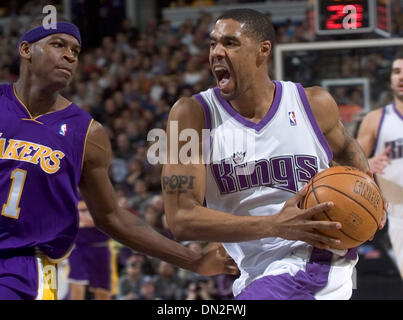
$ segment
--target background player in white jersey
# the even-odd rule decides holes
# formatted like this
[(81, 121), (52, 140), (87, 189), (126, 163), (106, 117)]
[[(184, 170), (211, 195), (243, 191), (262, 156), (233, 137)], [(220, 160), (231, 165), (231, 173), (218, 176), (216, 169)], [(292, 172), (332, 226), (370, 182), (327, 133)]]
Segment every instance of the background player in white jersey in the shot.
[(389, 205), (388, 209), (389, 217), (388, 233), (390, 238), (393, 250), (401, 276), (403, 277), (403, 165), (403, 52), (399, 52), (394, 58), (392, 64), (390, 81), (394, 99), (390, 104), (376, 110), (372, 111), (366, 115), (361, 124), (357, 139), (361, 145), (366, 155), (370, 158), (369, 162), (371, 169), (376, 175), (376, 179)]
[[(351, 274), (357, 259), (356, 250), (340, 252), (326, 250), (338, 241), (321, 235), (314, 229), (341, 228), (340, 222), (312, 221), (312, 216), (317, 212), (328, 209), (333, 203), (325, 203), (307, 210), (299, 210), (298, 204), (304, 195), (304, 190), (298, 192), (315, 173), (328, 167), (331, 160), (367, 171), (369, 167), (365, 156), (356, 141), (347, 135), (340, 121), (336, 103), (328, 92), (318, 87), (303, 89), (301, 85), (288, 82), (272, 81), (268, 75), (268, 61), (274, 38), (273, 27), (263, 14), (249, 9), (235, 9), (223, 13), (217, 20), (210, 37), (210, 65), (217, 82), (217, 88), (207, 90), (193, 97), (179, 99), (170, 112), (167, 129), (169, 162), (163, 168), (162, 181), (165, 209), (169, 225), (176, 237), (182, 240), (210, 240), (224, 242), (224, 247), (237, 263), (242, 275), (234, 282), (233, 292), (236, 299), (348, 299), (352, 292)], [(194, 161), (190, 163), (181, 162), (181, 149), (188, 141), (180, 141), (176, 154), (170, 128), (177, 125), (179, 134), (190, 128), (199, 132), (199, 146), (210, 143), (212, 153), (207, 155), (208, 165), (201, 162), (204, 156), (200, 146), (198, 155), (190, 155)], [(231, 133), (241, 130), (255, 142), (256, 148), (251, 152), (235, 139), (231, 139)], [(202, 134), (202, 129), (211, 129), (213, 133), (207, 140)]]

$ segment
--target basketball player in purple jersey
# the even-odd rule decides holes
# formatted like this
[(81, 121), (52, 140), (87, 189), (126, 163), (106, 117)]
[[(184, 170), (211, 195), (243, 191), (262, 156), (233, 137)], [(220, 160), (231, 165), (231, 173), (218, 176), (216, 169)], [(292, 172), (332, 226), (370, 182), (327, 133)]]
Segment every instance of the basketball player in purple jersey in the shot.
[(393, 59), (390, 78), (390, 84), (393, 95), (393, 101), (382, 108), (370, 112), (366, 115), (361, 123), (357, 139), (368, 157), (371, 169), (376, 175), (376, 179), (388, 203), (389, 222), (388, 227), (388, 234), (391, 242), (395, 260), (401, 276), (403, 279), (403, 181), (402, 177), (403, 173), (403, 53), (399, 51)]
[[(235, 9), (223, 13), (217, 20), (210, 37), (210, 65), (218, 86), (189, 98), (182, 98), (172, 107), (168, 122), (168, 164), (164, 165), (162, 176), (163, 195), (168, 224), (177, 238), (183, 240), (220, 241), (239, 267), (241, 274), (234, 282), (233, 293), (236, 299), (349, 299), (352, 293), (352, 272), (358, 258), (355, 250), (335, 250), (330, 247), (339, 240), (329, 238), (315, 231), (341, 228), (341, 222), (311, 220), (314, 214), (332, 207), (333, 203), (324, 203), (307, 210), (301, 210), (298, 206), (306, 191), (299, 191), (316, 173), (329, 167), (331, 161), (369, 171), (366, 157), (355, 140), (348, 136), (339, 120), (337, 105), (328, 92), (318, 87), (304, 89), (300, 84), (271, 80), (268, 75), (268, 61), (274, 38), (274, 29), (262, 13), (248, 9)], [(210, 153), (204, 154), (200, 146), (198, 154), (190, 156), (191, 164), (181, 160), (181, 154), (172, 150), (170, 131), (174, 124), (176, 133), (191, 128), (199, 133), (199, 146), (210, 145)], [(239, 139), (232, 137), (240, 131), (255, 142), (255, 148), (251, 150)], [(177, 151), (189, 141), (178, 141)], [(210, 137), (203, 135), (204, 128), (212, 131)]]
[(68, 86), (76, 70), (81, 44), (80, 32), (75, 25), (67, 22), (58, 22), (55, 30), (52, 25), (43, 26), (41, 21), (37, 21), (21, 39), (18, 48), (21, 59), (20, 76), (15, 83), (0, 86), (0, 201), (1, 205), (0, 224), (0, 299), (56, 299), (56, 263), (70, 254), (78, 229), (77, 196), (79, 188), (97, 227), (121, 243), (133, 249), (205, 275), (227, 272), (233, 274), (236, 270), (229, 257), (218, 256), (219, 247), (213, 245), (204, 254), (198, 254), (177, 243), (162, 236), (131, 213), (119, 207), (108, 173), (111, 155), (110, 143), (103, 127), (77, 106), (59, 94), (60, 90)]
[(117, 283), (118, 279), (116, 261), (111, 242), (110, 237), (96, 228), (86, 205), (84, 201), (78, 201), (79, 223), (79, 229), (75, 243), (75, 247), (68, 258), (69, 266), (69, 272), (68, 279), (70, 290), (70, 300), (85, 300), (87, 288), (92, 293), (95, 300), (110, 300), (113, 294), (117, 293)]

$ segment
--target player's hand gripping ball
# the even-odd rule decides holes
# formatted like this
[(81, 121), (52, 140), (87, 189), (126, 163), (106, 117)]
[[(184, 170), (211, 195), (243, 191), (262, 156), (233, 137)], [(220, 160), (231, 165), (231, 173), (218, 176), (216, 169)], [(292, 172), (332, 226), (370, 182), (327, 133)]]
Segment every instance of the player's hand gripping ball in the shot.
[(348, 249), (358, 246), (373, 237), (379, 226), (383, 215), (383, 200), (380, 190), (371, 177), (367, 174), (355, 168), (346, 166), (336, 166), (325, 170), (314, 176), (308, 184), (308, 189), (305, 197), (302, 202), (302, 208), (305, 209), (320, 203), (332, 201), (334, 205), (331, 209), (321, 212), (313, 217), (314, 220), (323, 220), (336, 221), (342, 223), (342, 228), (338, 230), (322, 230), (317, 232), (333, 238), (339, 239), (341, 243), (333, 248), (338, 249)]

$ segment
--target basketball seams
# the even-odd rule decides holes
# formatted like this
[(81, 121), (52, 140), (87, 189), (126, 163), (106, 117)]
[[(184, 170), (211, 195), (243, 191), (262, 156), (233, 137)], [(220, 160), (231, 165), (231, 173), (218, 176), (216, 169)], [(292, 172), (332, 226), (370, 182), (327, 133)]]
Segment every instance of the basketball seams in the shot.
[(377, 221), (373, 214), (362, 204), (353, 198), (351, 197), (347, 194), (343, 192), (328, 185), (320, 185), (316, 188), (323, 187), (327, 187), (332, 190), (342, 194), (359, 205), (361, 207), (366, 210), (369, 214), (374, 220), (377, 227), (379, 226)]
[(333, 173), (318, 177), (315, 178), (316, 182), (324, 178), (336, 175), (350, 175), (362, 178), (362, 179), (366, 179), (368, 178), (362, 175), (356, 174), (355, 174), (347, 172), (335, 172), (337, 173)]
[[(362, 242), (366, 240), (360, 240), (353, 237), (346, 233), (341, 229), (337, 230), (347, 237), (354, 241), (358, 242), (359, 244), (364, 243)], [(323, 233), (318, 230), (315, 230), (318, 232), (322, 234), (323, 235), (327, 236), (327, 235)], [(329, 220), (332, 221), (334, 220)]]
[[(328, 174), (320, 177), (314, 177), (312, 180), (312, 187), (314, 181), (317, 182), (325, 178), (336, 175), (349, 175), (361, 178), (367, 181), (368, 177), (361, 175), (348, 172), (337, 172), (335, 173)], [(371, 182), (364, 181), (370, 184), (373, 187), (381, 194), (381, 192), (378, 186), (375, 181), (371, 180)], [(369, 212), (369, 214), (373, 217), (376, 222), (377, 226), (378, 224), (378, 223), (375, 217), (365, 208), (365, 210)], [(336, 189), (338, 191), (344, 195), (348, 196), (347, 197), (352, 199), (351, 197)], [(358, 202), (356, 203), (359, 203), (361, 207), (362, 205)], [(317, 174), (320, 175), (320, 174), (321, 173)], [(367, 175), (364, 173), (363, 173), (363, 174)], [(325, 185), (320, 185), (323, 186)]]
[[(316, 182), (324, 178), (336, 175), (350, 175), (362, 178), (363, 179), (368, 179), (368, 178), (365, 173), (361, 172), (365, 175), (356, 174), (349, 172), (335, 172), (337, 173), (333, 173), (318, 177), (315, 177)], [(375, 181), (371, 180), (372, 183), (370, 184), (373, 186), (377, 189), (380, 194), (381, 192), (378, 185), (377, 185)], [(323, 171), (319, 173), (317, 174), (320, 175)]]
[[(311, 193), (313, 193), (317, 204), (320, 204), (320, 202), (316, 193), (315, 190), (320, 187), (325, 185), (319, 185), (318, 187), (314, 187), (314, 185), (313, 185), (315, 178), (312, 182), (312, 189)], [(354, 241), (362, 243), (363, 240), (360, 240), (353, 237), (348, 234), (347, 234), (341, 229), (337, 230), (347, 237)], [(333, 221), (329, 215), (326, 210), (323, 210), (324, 215), (325, 214), (329, 221)], [(317, 232), (321, 233), (322, 234), (321, 232), (317, 230)], [(308, 196), (308, 194), (306, 197), (307, 200)]]
[[(378, 217), (378, 212), (371, 213), (370, 208), (365, 207), (366, 202), (363, 203), (359, 202), (363, 199), (356, 199), (354, 194), (349, 195), (350, 190), (343, 190), (344, 185), (343, 180), (344, 179), (350, 180), (352, 184), (354, 180), (361, 181), (361, 183), (365, 184), (377, 191), (381, 195), (378, 185), (372, 180), (368, 174), (360, 170), (348, 171), (345, 170), (345, 166), (335, 166), (327, 169), (319, 173), (308, 182), (308, 190), (302, 203), (305, 210), (307, 208), (309, 203), (313, 206), (320, 204), (319, 198), (321, 194), (321, 190), (328, 192), (336, 191), (337, 193), (330, 198), (337, 197), (335, 198), (344, 197), (353, 207), (358, 205), (357, 209), (360, 208), (366, 209), (359, 214), (362, 215), (369, 214), (375, 222), (375, 225), (378, 226), (377, 215)], [(351, 233), (347, 230), (343, 230), (344, 228), (337, 231), (340, 232), (340, 237), (345, 237), (345, 242), (358, 245), (365, 241), (354, 238), (355, 235), (360, 235), (360, 233), (357, 234), (353, 231), (351, 236), (345, 232)], [(331, 220), (332, 210), (327, 211), (322, 209), (323, 216), (322, 220), (328, 219), (328, 221), (337, 221), (332, 219)], [(365, 228), (370, 228), (371, 223), (368, 221)], [(315, 230), (321, 234), (326, 235), (326, 233)], [(322, 179), (327, 179), (329, 177), (330, 181), (324, 180)], [(342, 186), (338, 186), (340, 182)], [(333, 237), (337, 237), (334, 234)], [(340, 188), (344, 191), (339, 190)]]
[[(316, 179), (314, 178), (312, 181), (311, 185), (312, 189), (310, 193), (313, 193), (315, 199), (318, 205), (320, 202), (318, 198), (318, 196), (315, 191), (317, 187), (314, 186), (314, 183)], [(361, 242), (362, 241), (353, 238), (349, 235), (347, 233), (346, 235), (344, 231), (340, 229), (341, 230), (337, 230), (349, 238), (355, 241), (357, 241)], [(329, 215), (326, 210), (321, 211), (325, 214), (329, 221), (333, 221)], [(318, 232), (323, 235), (325, 235), (324, 234), (320, 232), (321, 231), (314, 229)], [(306, 197), (307, 200), (309, 198), (307, 194)], [(306, 209), (306, 206), (305, 207)]]

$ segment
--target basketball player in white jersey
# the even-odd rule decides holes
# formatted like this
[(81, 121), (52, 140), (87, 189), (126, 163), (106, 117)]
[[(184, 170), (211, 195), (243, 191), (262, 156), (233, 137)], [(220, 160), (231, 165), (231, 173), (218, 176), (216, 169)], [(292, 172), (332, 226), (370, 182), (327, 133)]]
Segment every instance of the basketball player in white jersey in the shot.
[[(316, 173), (329, 167), (329, 162), (334, 158), (338, 163), (353, 166), (369, 172), (368, 162), (357, 142), (348, 136), (339, 120), (337, 105), (328, 92), (318, 87), (305, 89), (299, 84), (271, 80), (268, 75), (268, 61), (274, 38), (273, 27), (263, 14), (249, 9), (234, 9), (226, 12), (219, 17), (210, 36), (210, 64), (218, 86), (189, 98), (180, 98), (170, 112), (167, 129), (169, 158), (162, 171), (162, 182), (165, 210), (170, 228), (179, 240), (198, 240), (223, 242), (225, 248), (237, 264), (241, 274), (232, 287), (235, 299), (349, 299), (352, 293), (352, 272), (357, 260), (356, 250), (337, 251), (330, 248), (339, 241), (324, 236), (315, 231), (342, 227), (340, 222), (312, 221), (314, 213), (331, 208), (332, 203), (324, 203), (307, 210), (297, 208), (306, 191), (301, 189)], [(211, 152), (203, 155), (201, 148), (191, 164), (175, 160), (178, 156), (172, 143), (171, 127), (178, 125), (179, 134), (188, 128), (199, 132), (200, 145), (209, 145)], [(247, 143), (237, 136), (240, 131), (245, 134)], [(205, 129), (211, 129), (211, 136), (201, 135)], [(179, 141), (178, 151), (188, 142)], [(202, 161), (204, 156), (207, 160), (206, 166)], [(254, 141), (255, 149), (249, 146)]]
[(388, 208), (389, 218), (388, 232), (394, 254), (401, 275), (403, 278), (403, 165), (403, 53), (398, 53), (393, 60), (390, 80), (394, 98), (392, 102), (384, 107), (370, 112), (366, 115), (361, 124), (357, 139), (365, 153), (369, 159), (370, 168), (376, 175), (376, 179), (389, 206)]

